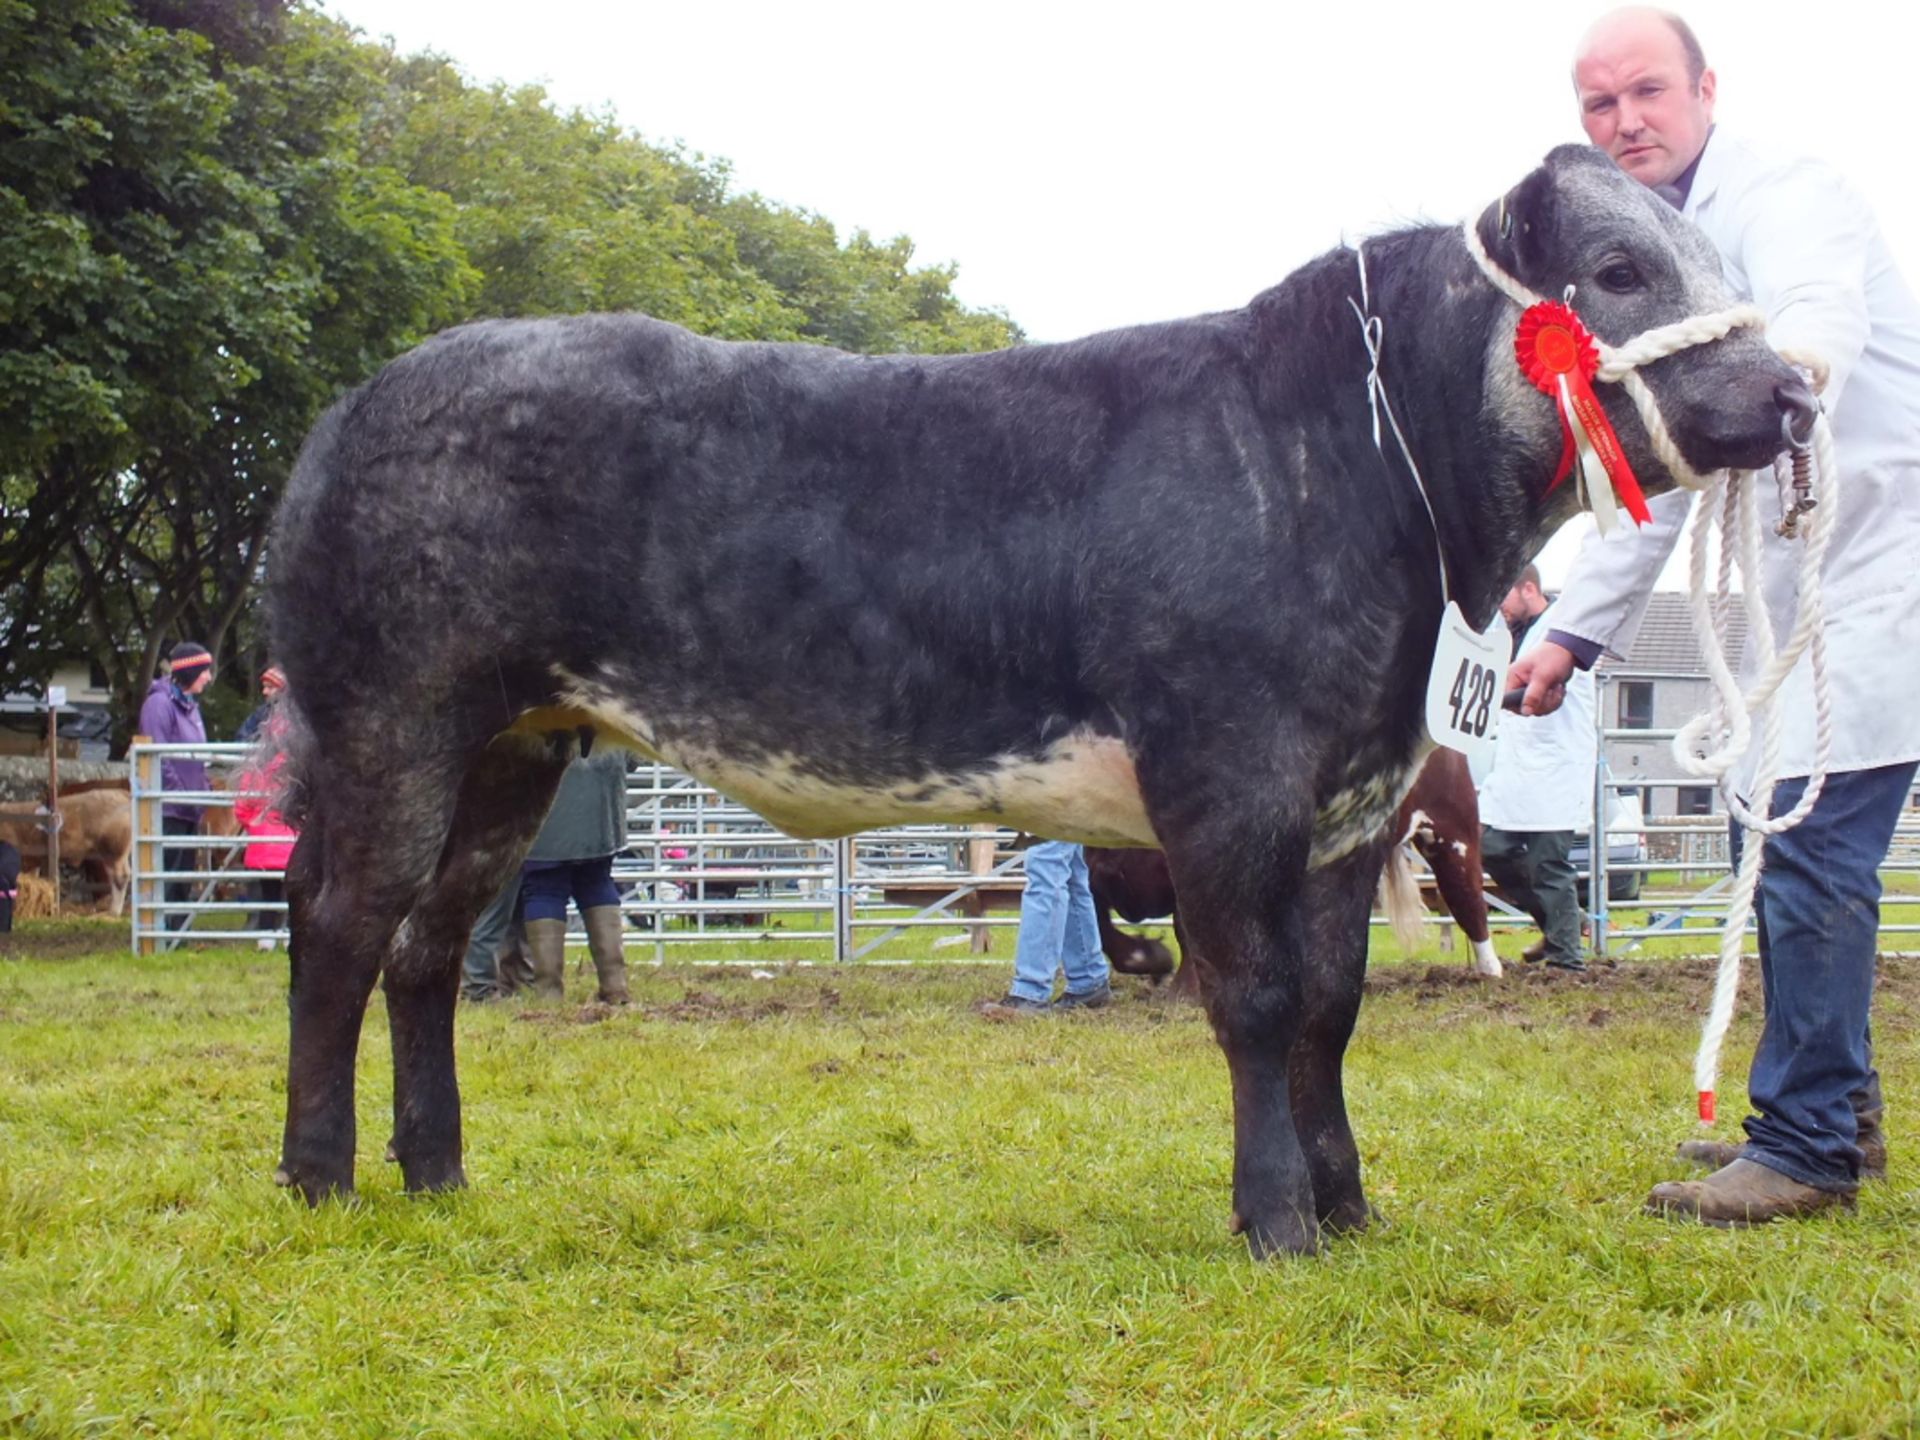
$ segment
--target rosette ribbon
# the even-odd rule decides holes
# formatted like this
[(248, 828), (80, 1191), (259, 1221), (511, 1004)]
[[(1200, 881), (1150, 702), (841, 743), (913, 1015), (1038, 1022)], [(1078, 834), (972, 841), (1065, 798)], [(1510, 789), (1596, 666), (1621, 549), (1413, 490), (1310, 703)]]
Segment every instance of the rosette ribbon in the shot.
[(1638, 525), (1651, 520), (1643, 492), (1626, 459), (1617, 436), (1591, 387), (1599, 365), (1599, 352), (1592, 336), (1570, 306), (1546, 300), (1523, 311), (1515, 336), (1516, 357), (1522, 371), (1534, 386), (1555, 400), (1564, 438), (1562, 454), (1550, 490), (1564, 481), (1578, 461), (1584, 495), (1603, 537), (1614, 528), (1620, 505)]

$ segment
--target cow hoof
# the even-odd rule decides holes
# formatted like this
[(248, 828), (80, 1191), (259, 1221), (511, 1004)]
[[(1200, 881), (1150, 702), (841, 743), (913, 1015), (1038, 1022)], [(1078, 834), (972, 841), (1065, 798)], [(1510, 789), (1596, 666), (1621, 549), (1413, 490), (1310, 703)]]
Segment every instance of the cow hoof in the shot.
[(1229, 1227), (1231, 1232), (1245, 1237), (1252, 1258), (1262, 1261), (1285, 1255), (1314, 1255), (1318, 1248), (1318, 1236), (1314, 1228), (1295, 1223), (1281, 1226), (1271, 1226), (1246, 1221), (1237, 1210), (1230, 1217)]
[(278, 1187), (296, 1189), (311, 1209), (329, 1201), (351, 1201), (356, 1194), (351, 1180), (331, 1182), (298, 1178), (283, 1162), (273, 1173), (273, 1183)]
[(1357, 1234), (1365, 1231), (1377, 1223), (1382, 1223), (1384, 1218), (1376, 1208), (1364, 1200), (1354, 1204), (1344, 1204), (1336, 1207), (1321, 1219), (1320, 1224), (1323, 1233), (1333, 1236)]
[(390, 1139), (385, 1149), (384, 1158), (387, 1163), (399, 1163), (399, 1158), (394, 1141)]
[(421, 1164), (409, 1166), (404, 1159), (399, 1162), (402, 1167), (405, 1190), (410, 1194), (423, 1195), (455, 1191), (467, 1188), (468, 1183), (462, 1166), (457, 1162), (449, 1166)]

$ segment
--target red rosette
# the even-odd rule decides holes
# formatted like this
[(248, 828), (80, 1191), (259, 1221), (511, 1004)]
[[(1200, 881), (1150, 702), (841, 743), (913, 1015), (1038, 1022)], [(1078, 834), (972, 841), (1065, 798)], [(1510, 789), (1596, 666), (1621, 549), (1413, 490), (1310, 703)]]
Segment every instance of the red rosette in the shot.
[(1592, 336), (1570, 307), (1557, 302), (1542, 302), (1527, 309), (1521, 316), (1515, 337), (1516, 359), (1529, 381), (1544, 393), (1557, 398), (1559, 376), (1576, 376), (1590, 382), (1599, 367), (1598, 349)]
[(1545, 300), (1524, 310), (1515, 332), (1515, 359), (1531, 384), (1553, 399), (1563, 429), (1563, 449), (1549, 492), (1571, 474), (1579, 447), (1569, 410), (1578, 415), (1580, 429), (1624, 507), (1639, 525), (1651, 520), (1642, 491), (1591, 385), (1600, 363), (1597, 342), (1569, 305)]

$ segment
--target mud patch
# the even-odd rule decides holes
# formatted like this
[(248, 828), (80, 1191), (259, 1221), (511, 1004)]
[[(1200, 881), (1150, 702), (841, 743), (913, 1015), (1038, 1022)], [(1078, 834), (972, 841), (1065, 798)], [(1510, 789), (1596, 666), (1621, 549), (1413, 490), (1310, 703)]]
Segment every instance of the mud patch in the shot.
[[(1719, 965), (1712, 957), (1620, 961), (1593, 965), (1583, 973), (1509, 962), (1502, 979), (1481, 977), (1462, 966), (1385, 965), (1368, 971), (1365, 988), (1370, 999), (1408, 998), (1418, 1007), (1436, 1009), (1439, 1024), (1477, 1018), (1522, 1025), (1541, 1020), (1603, 1027), (1650, 1013), (1703, 1015), (1710, 1004)], [(1898, 1012), (1920, 1001), (1920, 961), (1904, 956), (1880, 958), (1876, 1006), (1880, 1013)], [(1758, 959), (1749, 955), (1742, 966), (1738, 1012), (1758, 1014), (1763, 1004)]]
[(109, 919), (99, 921), (82, 919), (23, 922), (17, 919), (13, 931), (0, 935), (0, 960), (69, 960), (99, 955), (108, 952), (123, 956), (128, 946), (128, 921)]

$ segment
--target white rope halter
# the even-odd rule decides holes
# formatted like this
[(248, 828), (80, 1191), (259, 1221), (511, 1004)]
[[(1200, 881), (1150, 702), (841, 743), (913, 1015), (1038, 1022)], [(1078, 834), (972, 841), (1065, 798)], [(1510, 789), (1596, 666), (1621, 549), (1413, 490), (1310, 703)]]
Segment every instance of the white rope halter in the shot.
[[(1704, 478), (1690, 467), (1674, 442), (1639, 367), (1687, 348), (1721, 339), (1736, 328), (1765, 326), (1765, 315), (1747, 303), (1647, 331), (1616, 348), (1594, 338), (1601, 362), (1595, 378), (1622, 384), (1633, 401), (1658, 457), (1679, 485), (1700, 492), (1717, 486), (1717, 495), (1696, 505), (1692, 526), (1689, 612), (1716, 691), (1712, 708), (1680, 729), (1672, 745), (1680, 769), (1716, 783), (1734, 820), (1749, 832), (1722, 931), (1715, 991), (1694, 1066), (1703, 1120), (1711, 1120), (1719, 1054), (1735, 1007), (1744, 938), (1760, 873), (1765, 837), (1786, 832), (1809, 813), (1823, 789), (1831, 752), (1832, 720), (1826, 661), (1821, 573), (1837, 510), (1838, 478), (1830, 426), (1824, 412), (1818, 414), (1809, 445), (1819, 502), (1804, 512), (1810, 523), (1783, 527), (1782, 533), (1802, 537), (1797, 621), (1785, 644), (1776, 649), (1760, 576), (1759, 513), (1748, 472), (1720, 471)], [(1804, 653), (1810, 654), (1816, 727), (1814, 765), (1801, 799), (1787, 815), (1767, 816), (1782, 761), (1782, 721), (1777, 692)], [(1727, 657), (1725, 618), (1731, 607), (1731, 578), (1737, 560), (1759, 674), (1752, 688), (1742, 693)], [(1467, 249), (1488, 281), (1522, 309), (1545, 302), (1490, 258), (1471, 219), (1461, 227)], [(1761, 746), (1748, 803), (1737, 794), (1733, 768), (1750, 747), (1755, 716), (1760, 720)], [(1706, 556), (1716, 522), (1722, 534), (1717, 602), (1706, 591)], [(1815, 357), (1784, 356), (1809, 374), (1816, 393), (1825, 388), (1828, 368)], [(1785, 494), (1787, 460), (1776, 460), (1774, 470)]]
[[(1746, 303), (1707, 315), (1692, 317), (1642, 333), (1618, 348), (1594, 337), (1601, 362), (1595, 378), (1623, 385), (1635, 406), (1658, 457), (1678, 484), (1687, 489), (1704, 490), (1719, 481), (1726, 471), (1703, 477), (1693, 470), (1670, 435), (1654, 395), (1638, 372), (1640, 367), (1692, 347), (1720, 340), (1737, 327), (1765, 327), (1765, 317), (1757, 307)], [(1469, 252), (1488, 281), (1524, 310), (1547, 301), (1501, 268), (1487, 252), (1478, 234), (1476, 221), (1469, 219), (1461, 228)]]

